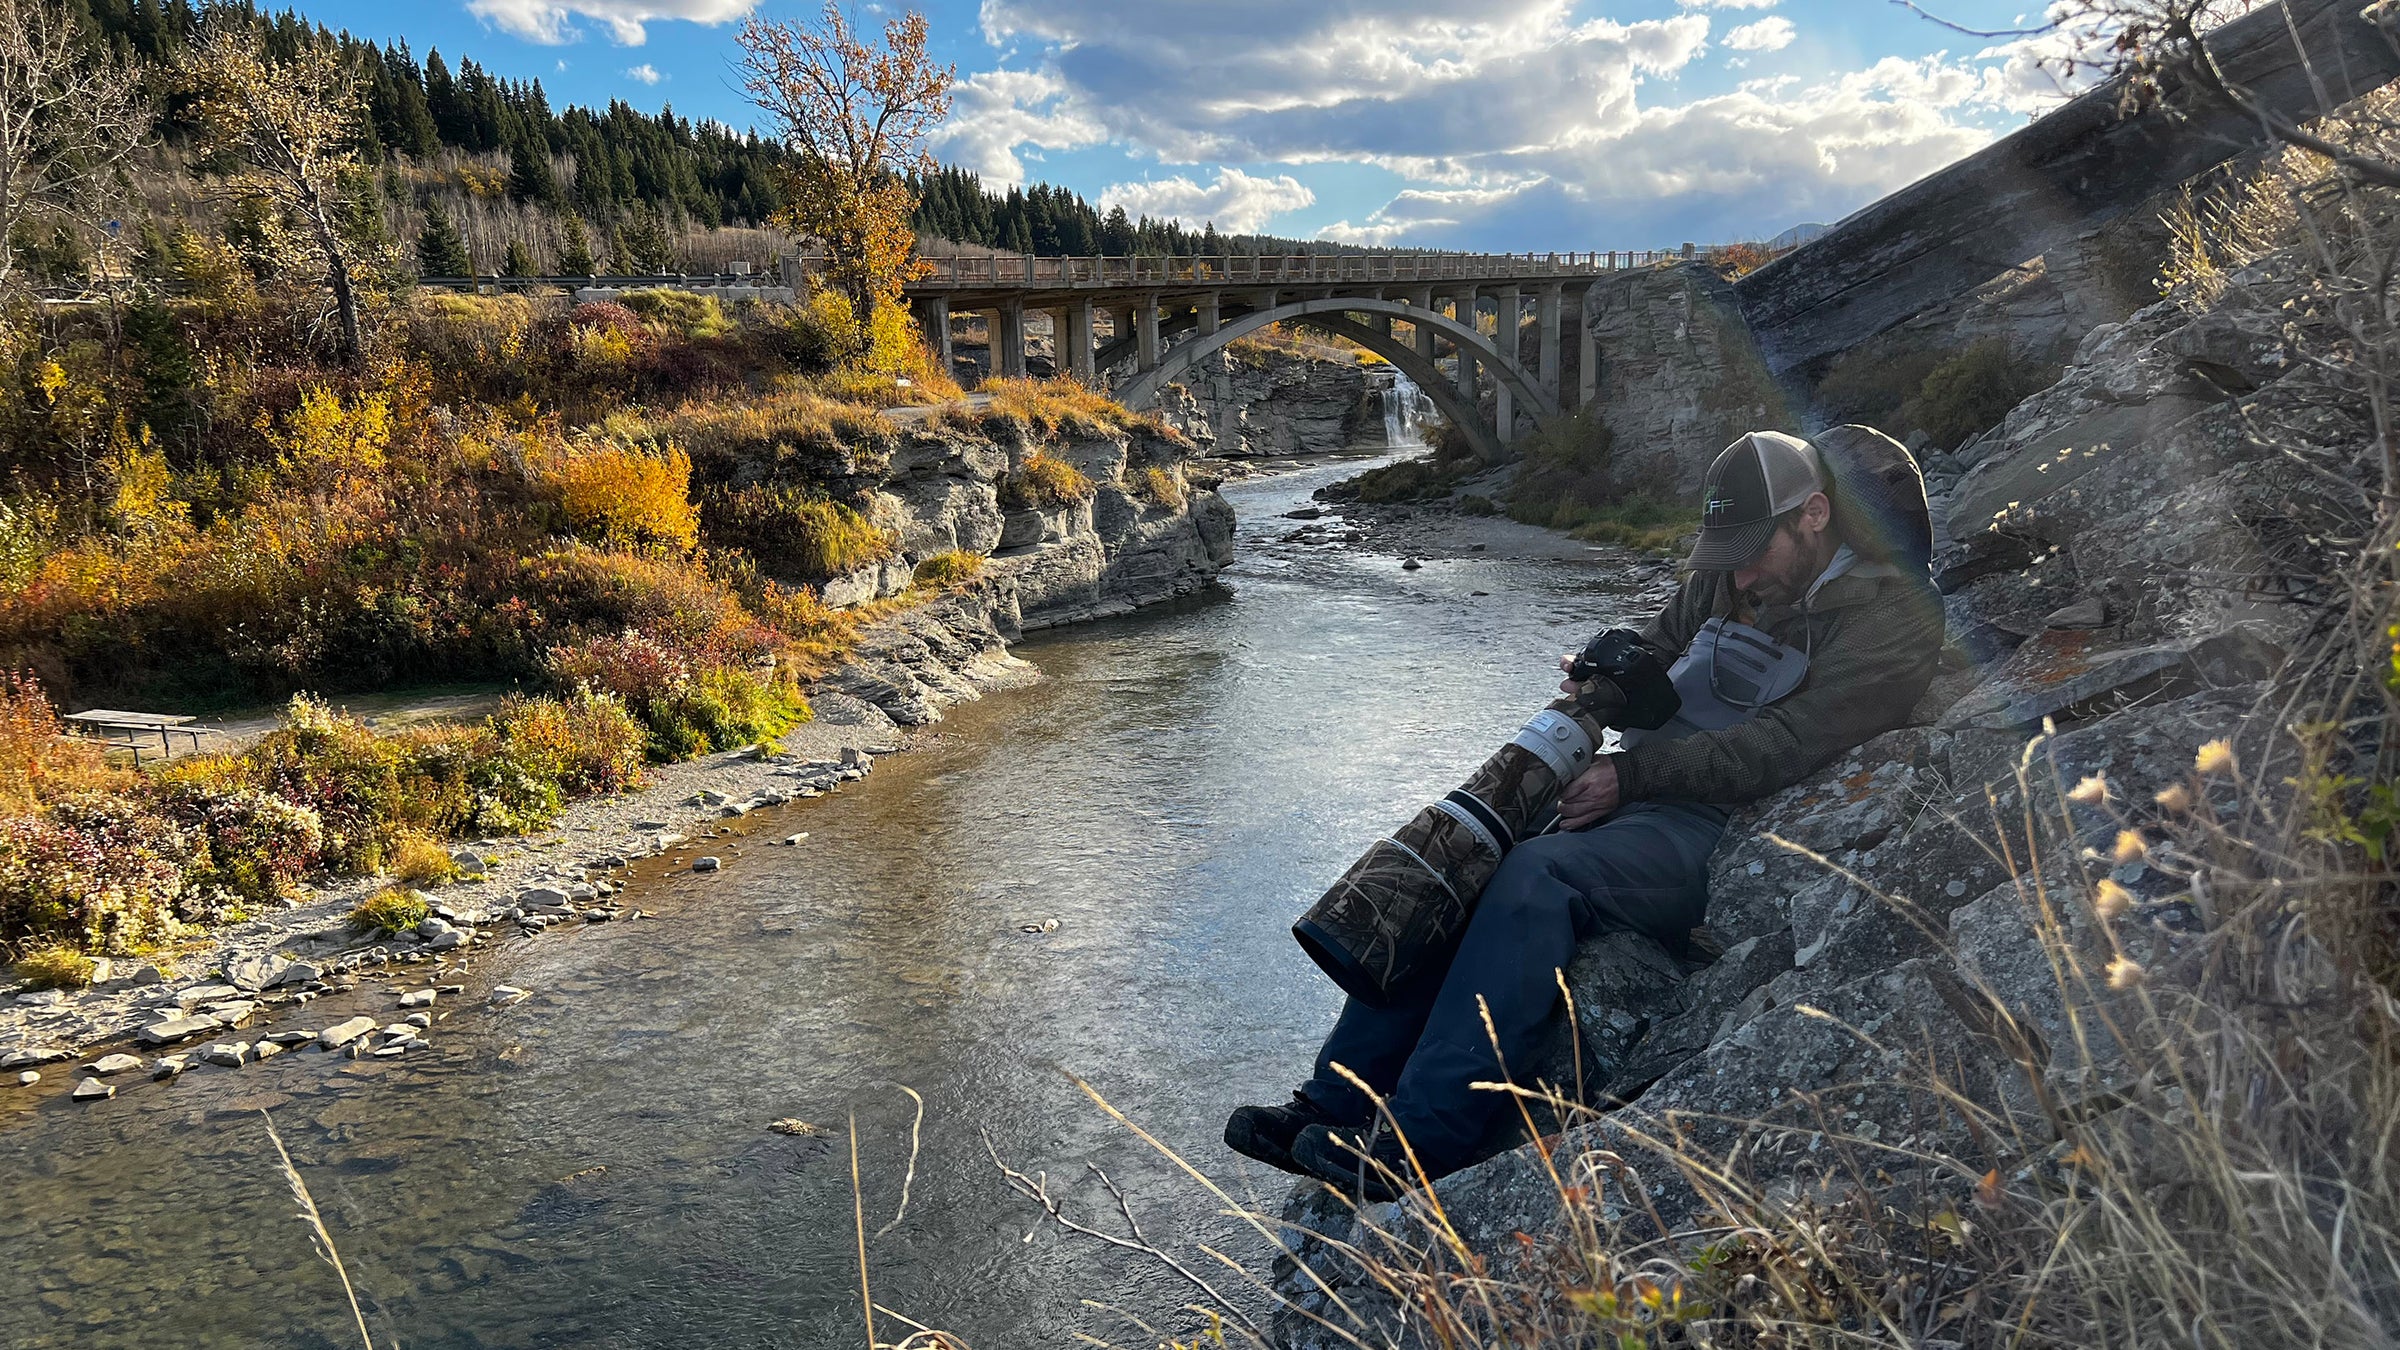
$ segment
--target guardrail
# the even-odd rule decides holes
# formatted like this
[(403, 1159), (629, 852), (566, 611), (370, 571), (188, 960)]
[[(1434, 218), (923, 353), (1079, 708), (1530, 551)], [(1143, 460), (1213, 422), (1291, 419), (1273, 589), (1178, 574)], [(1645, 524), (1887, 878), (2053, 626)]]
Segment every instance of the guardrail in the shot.
[[(924, 259), (933, 272), (909, 284), (911, 289), (1032, 285), (1113, 287), (1158, 284), (1398, 283), (1455, 280), (1496, 281), (1584, 276), (1708, 257), (1716, 250), (1688, 243), (1678, 250), (1635, 250), (1510, 254), (1354, 254), (1138, 256), (1043, 256), (1012, 254)], [(786, 259), (803, 276), (825, 270), (825, 257), (805, 254)]]
[(637, 289), (656, 287), (684, 289), (709, 288), (777, 288), (783, 284), (773, 274), (741, 273), (679, 274), (548, 276), (515, 276), (421, 277), (419, 286), (452, 290), (474, 290), (577, 289), (588, 288)]

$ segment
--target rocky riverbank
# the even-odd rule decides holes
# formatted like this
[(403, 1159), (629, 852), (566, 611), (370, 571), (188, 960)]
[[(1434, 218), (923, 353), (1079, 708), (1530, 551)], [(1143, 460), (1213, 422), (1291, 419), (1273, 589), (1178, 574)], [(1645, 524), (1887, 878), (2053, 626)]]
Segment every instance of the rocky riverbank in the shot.
[[(906, 429), (883, 463), (862, 462), (850, 488), (870, 494), (875, 518), (901, 539), (899, 560), (829, 584), (828, 595), (850, 604), (897, 594), (909, 584), (908, 560), (959, 550), (988, 555), (974, 581), (873, 623), (845, 662), (809, 691), (816, 716), (770, 749), (752, 747), (651, 769), (648, 786), (630, 795), (579, 800), (537, 835), (463, 842), (455, 858), (468, 875), (427, 895), (431, 917), (414, 933), (373, 939), (348, 924), (349, 910), (386, 883), (375, 877), (318, 886), (295, 906), (148, 959), (108, 961), (89, 990), (12, 991), (0, 1008), (0, 1085), (74, 1092), (86, 1100), (106, 1097), (137, 1068), (167, 1079), (195, 1065), (236, 1067), (306, 1044), (357, 1054), (404, 1054), (424, 1040), (431, 1013), (393, 1008), (428, 1021), (344, 1036), (301, 1008), (320, 999), (350, 997), (364, 978), (393, 977), (415, 994), (464, 984), (478, 954), (564, 925), (643, 917), (616, 898), (631, 868), (663, 858), (667, 867), (706, 871), (725, 866), (754, 813), (820, 796), (866, 774), (876, 756), (907, 748), (910, 730), (939, 720), (942, 708), (1036, 675), (1006, 649), (1023, 631), (1121, 614), (1198, 589), (1231, 559), (1232, 511), (1206, 481), (1186, 478), (1187, 445), (1138, 422), (1123, 430), (1083, 425), (1051, 434), (993, 435), (922, 423)], [(1037, 454), (1064, 461), (1091, 486), (1078, 499), (1049, 505), (1012, 500), (1010, 478)]]

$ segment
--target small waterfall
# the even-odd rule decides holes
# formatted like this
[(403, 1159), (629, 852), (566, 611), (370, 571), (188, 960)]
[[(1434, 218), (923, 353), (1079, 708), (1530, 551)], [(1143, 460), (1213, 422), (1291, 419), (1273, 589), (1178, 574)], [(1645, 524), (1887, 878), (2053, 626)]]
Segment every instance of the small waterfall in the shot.
[(1382, 392), (1382, 408), (1387, 447), (1412, 448), (1422, 444), (1419, 429), (1424, 399), (1422, 393), (1404, 373), (1394, 369), (1391, 373), (1393, 384)]

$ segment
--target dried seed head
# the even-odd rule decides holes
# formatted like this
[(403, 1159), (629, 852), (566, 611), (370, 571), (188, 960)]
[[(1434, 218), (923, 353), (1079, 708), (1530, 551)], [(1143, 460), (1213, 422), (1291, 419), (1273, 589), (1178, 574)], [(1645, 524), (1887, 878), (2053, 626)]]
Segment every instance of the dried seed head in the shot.
[(2142, 860), (2146, 856), (2147, 845), (2140, 833), (2132, 830), (2121, 830), (2117, 836), (2112, 856), (2114, 861), (2121, 865)]
[(2107, 782), (2103, 775), (2087, 775), (2067, 794), (2070, 801), (2084, 805), (2097, 805), (2107, 800), (2110, 794)]
[(2179, 783), (2162, 790), (2156, 794), (2154, 799), (2159, 806), (2170, 812), (2181, 813), (2189, 811), (2193, 804), (2193, 797), (2189, 789)]
[(2143, 983), (2146, 973), (2140, 965), (2128, 958), (2118, 957), (2111, 960), (2106, 967), (2107, 984), (2110, 989), (2119, 991), (2131, 989)]
[(2095, 908), (2102, 919), (2115, 919), (2132, 905), (2134, 897), (2126, 888), (2110, 878), (2104, 878), (2097, 883), (2094, 901)]
[(2200, 775), (2210, 776), (2232, 772), (2234, 765), (2234, 754), (2229, 740), (2220, 738), (2203, 744), (2196, 753), (2195, 766)]

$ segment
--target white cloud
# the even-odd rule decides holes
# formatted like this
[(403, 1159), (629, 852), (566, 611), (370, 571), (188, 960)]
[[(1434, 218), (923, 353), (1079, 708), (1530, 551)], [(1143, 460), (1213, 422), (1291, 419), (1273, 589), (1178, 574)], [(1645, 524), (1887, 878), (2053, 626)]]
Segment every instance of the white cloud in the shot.
[(965, 81), (935, 147), (944, 157), (1004, 182), (1022, 180), (1028, 154), (1106, 143), (1160, 162), (1158, 177), (1109, 187), (1099, 200), (1239, 232), (1310, 203), (1306, 165), (1371, 165), (1403, 178), (1403, 188), (1379, 209), (1350, 212), (1318, 232), (1327, 239), (1487, 248), (1626, 248), (1771, 235), (1799, 220), (1832, 220), (1989, 142), (2001, 115), (2059, 97), (2036, 80), (2046, 48), (2021, 42), (1959, 57), (1887, 58), (1863, 69), (1751, 82), (1707, 97), (1683, 97), (1677, 82), (1716, 42), (1740, 62), (1793, 45), (1797, 28), (1767, 0), (1685, 0), (1665, 17), (1624, 21), (1582, 18), (1583, 0), (1327, 0), (1242, 5), (1240, 22), (1227, 22), (1222, 0), (980, 0), (985, 37), (1026, 69), (983, 72)]
[(624, 75), (645, 84), (655, 86), (665, 77), (650, 63), (644, 63), (639, 65), (625, 68)]
[(1259, 231), (1275, 215), (1313, 205), (1316, 196), (1308, 187), (1289, 175), (1258, 177), (1229, 166), (1218, 168), (1215, 180), (1205, 187), (1184, 176), (1115, 184), (1101, 191), (1098, 201), (1103, 209), (1121, 205), (1132, 217), (1173, 218), (1193, 227), (1212, 222), (1222, 233), (1249, 233)]
[(755, 8), (759, 0), (468, 0), (467, 9), (478, 17), (524, 39), (552, 46), (575, 41), (582, 35), (576, 18), (588, 18), (603, 24), (618, 45), (639, 46), (646, 41), (645, 23), (660, 20), (681, 20), (713, 25), (744, 17)]
[(953, 90), (953, 114), (930, 140), (935, 154), (1000, 186), (1024, 182), (1026, 174), (1018, 149), (1063, 150), (1096, 144), (1106, 139), (1106, 128), (1094, 118), (1067, 105), (1068, 86), (1056, 74), (1045, 71), (992, 70), (961, 79)]
[(1722, 42), (1731, 50), (1749, 52), (1770, 52), (1780, 50), (1793, 42), (1796, 36), (1794, 26), (1789, 20), (1781, 16), (1770, 16), (1761, 20), (1734, 28), (1727, 33)]

